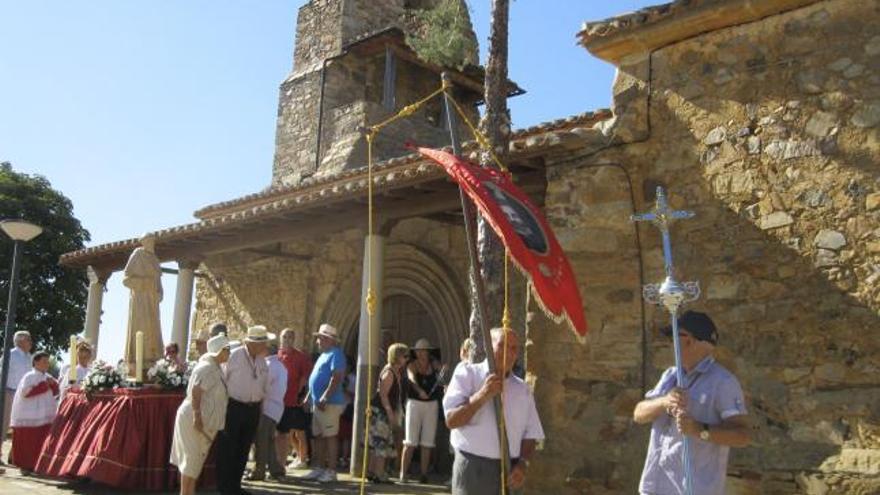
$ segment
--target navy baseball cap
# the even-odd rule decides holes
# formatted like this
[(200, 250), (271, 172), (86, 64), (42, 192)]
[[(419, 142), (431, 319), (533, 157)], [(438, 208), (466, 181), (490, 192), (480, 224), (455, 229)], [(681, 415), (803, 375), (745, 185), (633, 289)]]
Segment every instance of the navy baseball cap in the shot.
[[(689, 310), (679, 316), (677, 321), (680, 330), (684, 330), (698, 340), (707, 342), (717, 346), (718, 339), (718, 332), (714, 323), (707, 314), (700, 312)], [(672, 326), (670, 325), (663, 328), (661, 331), (664, 336), (672, 336)]]

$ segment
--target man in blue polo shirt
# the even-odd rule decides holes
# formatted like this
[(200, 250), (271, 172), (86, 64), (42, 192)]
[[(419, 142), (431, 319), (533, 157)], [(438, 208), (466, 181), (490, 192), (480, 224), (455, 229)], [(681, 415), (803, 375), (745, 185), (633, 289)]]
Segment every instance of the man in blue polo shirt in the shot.
[[(703, 495), (723, 495), (730, 447), (746, 447), (750, 441), (750, 431), (742, 390), (735, 376), (714, 360), (713, 353), (718, 337), (717, 329), (707, 314), (687, 310), (678, 320), (682, 362), (685, 373), (684, 388), (677, 388), (675, 368), (671, 367), (664, 372), (654, 389), (646, 393), (645, 400), (638, 403), (634, 411), (634, 421), (639, 424), (652, 423), (651, 436), (639, 490), (642, 495), (685, 495), (685, 474), (682, 456), (684, 435), (691, 437), (690, 450), (694, 494)], [(662, 331), (671, 337), (671, 326)]]
[(309, 390), (305, 402), (312, 404), (312, 433), (315, 438), (313, 458), (315, 461), (313, 470), (300, 479), (317, 481), (323, 483), (336, 482), (336, 468), (338, 456), (338, 447), (339, 419), (345, 407), (345, 398), (342, 385), (346, 372), (346, 359), (339, 345), (339, 337), (336, 328), (326, 323), (321, 325), (315, 335), (321, 354), (315, 363), (309, 378)]

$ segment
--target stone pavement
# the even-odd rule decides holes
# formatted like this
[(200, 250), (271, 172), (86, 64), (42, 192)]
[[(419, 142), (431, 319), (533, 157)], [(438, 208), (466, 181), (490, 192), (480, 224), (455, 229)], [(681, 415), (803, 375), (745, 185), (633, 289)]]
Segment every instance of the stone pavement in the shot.
[[(120, 493), (116, 489), (94, 485), (87, 485), (42, 478), (21, 476), (17, 469), (7, 467), (6, 475), (0, 476), (0, 495), (24, 495), (97, 494), (106, 495)], [(359, 483), (346, 476), (340, 476), (338, 483), (322, 484), (293, 481), (287, 484), (283, 484), (271, 482), (245, 483), (244, 487), (255, 495), (282, 494), (310, 495), (318, 494), (350, 495), (359, 493)], [(417, 494), (432, 495), (439, 495), (448, 493), (442, 485), (393, 485), (389, 484), (377, 485), (367, 484), (367, 493), (379, 495)], [(124, 492), (128, 495), (159, 495), (159, 492)], [(171, 495), (177, 492), (162, 492)], [(211, 491), (197, 493), (217, 493)]]
[[(119, 490), (99, 485), (84, 484), (32, 476), (22, 476), (17, 468), (6, 466), (6, 475), (0, 475), (0, 495), (58, 495), (62, 494), (103, 495), (118, 494)], [(243, 487), (256, 495), (283, 494), (298, 495), (325, 494), (340, 495), (359, 494), (359, 482), (346, 475), (340, 475), (337, 483), (323, 484), (296, 481), (293, 477), (288, 483), (264, 482), (245, 482)], [(399, 495), (403, 494), (444, 495), (449, 493), (442, 484), (438, 482), (430, 485), (411, 484), (403, 485), (387, 484), (377, 485), (367, 484), (367, 493), (374, 495)], [(128, 491), (125, 495), (172, 495), (177, 492), (140, 492)], [(3, 446), (3, 453), (8, 454), (10, 445), (8, 441)], [(308, 471), (297, 471), (289, 470), (290, 475), (304, 474)], [(201, 491), (197, 493), (217, 493), (213, 491)]]
[[(116, 489), (94, 485), (86, 485), (35, 477), (20, 476), (17, 469), (7, 469), (6, 474), (0, 477), (0, 492), (4, 495), (59, 495), (63, 493), (88, 495), (93, 494), (107, 495), (120, 492)], [(350, 495), (359, 493), (359, 483), (347, 476), (340, 476), (339, 482), (323, 484), (292, 481), (286, 484), (269, 482), (265, 483), (245, 483), (245, 488), (255, 495), (283, 494), (298, 495), (323, 494)], [(367, 493), (381, 495), (415, 494), (436, 495), (449, 493), (440, 485), (375, 485), (367, 484)], [(160, 495), (159, 492), (123, 492), (129, 495)], [(171, 495), (177, 492), (162, 492), (162, 495)], [(197, 493), (217, 493), (213, 491), (200, 491)]]

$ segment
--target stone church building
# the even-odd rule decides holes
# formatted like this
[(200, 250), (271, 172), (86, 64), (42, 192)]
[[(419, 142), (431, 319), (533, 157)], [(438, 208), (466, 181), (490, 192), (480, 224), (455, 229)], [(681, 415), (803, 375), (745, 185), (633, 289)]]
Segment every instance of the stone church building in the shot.
[[(530, 493), (635, 494), (647, 444), (648, 428), (633, 424), (632, 407), (672, 361), (670, 345), (657, 334), (665, 313), (641, 301), (641, 285), (662, 279), (663, 253), (656, 228), (630, 223), (629, 215), (650, 209), (657, 185), (667, 187), (673, 207), (695, 210), (696, 218), (676, 224), (672, 233), (680, 279), (700, 281), (704, 294), (692, 307), (711, 313), (720, 329), (720, 360), (741, 379), (754, 428), (752, 446), (732, 452), (728, 494), (880, 494), (880, 22), (880, 2), (871, 0), (680, 0), (598, 22), (586, 22), (576, 37), (589, 53), (617, 66), (612, 108), (573, 115), (513, 133), (508, 162), (519, 184), (541, 204), (576, 272), (591, 330), (584, 344), (540, 312), (517, 276), (513, 282), (514, 323), (527, 340), (521, 360), (534, 390), (547, 436), (529, 471)], [(173, 339), (186, 345), (189, 332), (223, 319), (237, 332), (254, 323), (313, 331), (323, 321), (342, 330), (346, 352), (356, 355), (360, 316), (366, 224), (366, 147), (358, 128), (381, 120), (438, 87), (441, 68), (422, 61), (405, 39), (419, 28), (414, 9), (431, 7), (437, 0), (313, 0), (300, 9), (292, 74), (281, 83), (272, 184), (262, 191), (198, 210), (196, 222), (155, 232), (158, 256), (180, 266)], [(410, 343), (424, 336), (439, 346), (444, 360), (451, 363), (468, 332), (467, 255), (457, 188), (433, 165), (407, 152), (404, 142), (445, 147), (449, 137), (440, 100), (382, 132), (375, 148), (376, 233), (373, 256), (379, 270), (383, 339)], [(72, 268), (88, 268), (92, 280), (86, 330), (97, 337), (102, 286), (140, 243), (131, 239), (66, 254), (60, 262)], [(475, 116), (482, 92), (481, 69), (466, 63), (451, 74), (458, 98)], [(188, 314), (194, 290), (195, 314)]]

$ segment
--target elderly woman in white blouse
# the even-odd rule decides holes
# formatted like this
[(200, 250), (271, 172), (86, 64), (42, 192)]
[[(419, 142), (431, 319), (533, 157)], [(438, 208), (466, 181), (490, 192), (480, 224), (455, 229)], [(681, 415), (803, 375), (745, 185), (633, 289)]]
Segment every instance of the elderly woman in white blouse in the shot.
[(224, 333), (210, 339), (207, 344), (208, 351), (201, 358), (192, 372), (187, 391), (187, 396), (177, 411), (171, 451), (170, 462), (179, 468), (181, 475), (181, 495), (190, 495), (195, 493), (196, 484), (211, 445), (218, 431), (224, 427), (228, 397), (223, 373), (220, 366), (229, 359), (229, 342)]

